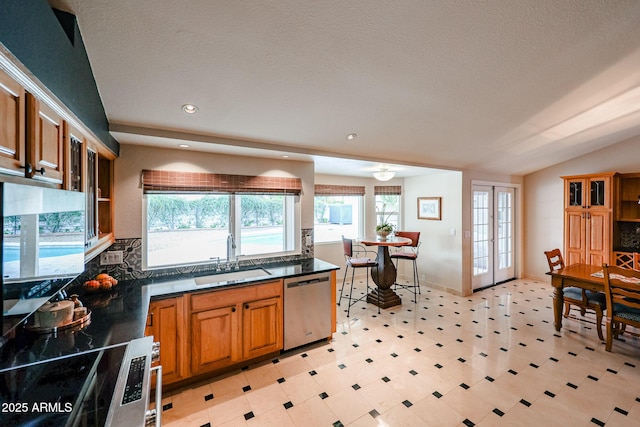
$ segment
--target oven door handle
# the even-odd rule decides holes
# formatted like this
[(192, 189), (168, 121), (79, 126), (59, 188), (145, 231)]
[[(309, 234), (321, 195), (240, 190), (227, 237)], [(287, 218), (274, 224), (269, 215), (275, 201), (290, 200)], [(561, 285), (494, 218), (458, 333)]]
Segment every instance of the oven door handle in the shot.
[(155, 400), (155, 409), (147, 411), (146, 416), (146, 426), (153, 425), (157, 427), (161, 427), (162, 401), (162, 366), (158, 365), (150, 369), (150, 373), (155, 371), (156, 377)]

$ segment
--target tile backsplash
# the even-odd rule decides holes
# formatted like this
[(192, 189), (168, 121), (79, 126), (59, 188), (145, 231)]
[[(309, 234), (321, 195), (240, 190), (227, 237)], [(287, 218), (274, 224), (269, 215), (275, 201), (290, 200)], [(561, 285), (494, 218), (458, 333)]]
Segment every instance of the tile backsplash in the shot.
[[(217, 267), (213, 264), (206, 264), (147, 270), (142, 270), (142, 238), (130, 238), (126, 239), (116, 239), (115, 243), (106, 251), (123, 251), (123, 263), (114, 265), (100, 265), (100, 257), (98, 256), (86, 264), (84, 273), (78, 277), (76, 281), (83, 282), (103, 271), (107, 273), (120, 281), (127, 280), (176, 276), (183, 274), (192, 274), (214, 272)], [(294, 261), (314, 257), (313, 234), (313, 229), (301, 229), (301, 254), (271, 258), (245, 260), (240, 260), (240, 268), (268, 263)], [(308, 240), (311, 244), (307, 245)]]

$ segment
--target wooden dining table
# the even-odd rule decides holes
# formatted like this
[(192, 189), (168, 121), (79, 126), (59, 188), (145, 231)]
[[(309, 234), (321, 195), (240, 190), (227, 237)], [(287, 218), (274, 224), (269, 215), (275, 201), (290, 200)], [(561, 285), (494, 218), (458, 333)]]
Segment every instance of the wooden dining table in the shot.
[(383, 238), (376, 236), (368, 236), (366, 237), (357, 239), (358, 242), (367, 246), (377, 246), (377, 250), (378, 254), (377, 259), (378, 263), (376, 267), (371, 268), (371, 275), (372, 279), (377, 286), (372, 292), (367, 295), (367, 302), (377, 305), (382, 308), (387, 308), (401, 304), (401, 299), (390, 287), (396, 282), (397, 274), (397, 270), (390, 257), (389, 247), (398, 247), (412, 245), (412, 239), (395, 236), (390, 236)]
[(582, 264), (573, 264), (547, 274), (551, 274), (551, 282), (554, 289), (554, 301), (553, 305), (554, 317), (554, 324), (556, 331), (560, 331), (562, 327), (562, 314), (564, 302), (563, 293), (563, 288), (570, 287), (576, 287), (592, 291), (604, 292), (604, 279), (601, 274), (594, 276), (594, 273), (602, 272), (603, 269), (601, 265)]

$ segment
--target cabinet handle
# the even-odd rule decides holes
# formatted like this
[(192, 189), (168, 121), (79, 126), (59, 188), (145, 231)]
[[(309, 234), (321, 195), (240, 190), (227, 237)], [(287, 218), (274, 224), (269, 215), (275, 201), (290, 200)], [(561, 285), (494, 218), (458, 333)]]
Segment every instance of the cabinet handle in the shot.
[(145, 326), (150, 327), (154, 326), (153, 325), (153, 312), (149, 313), (148, 317), (149, 321), (147, 325)]
[(236, 312), (236, 307), (232, 307), (231, 310), (231, 312)]
[(249, 304), (245, 304), (245, 309), (249, 309)]
[[(20, 168), (25, 169), (25, 171), (26, 175), (30, 175), (34, 172), (33, 167), (30, 163), (28, 163), (24, 166), (20, 166)], [(44, 167), (40, 167), (42, 168), (36, 170), (35, 172), (42, 174), (40, 175), (45, 175), (46, 171)]]

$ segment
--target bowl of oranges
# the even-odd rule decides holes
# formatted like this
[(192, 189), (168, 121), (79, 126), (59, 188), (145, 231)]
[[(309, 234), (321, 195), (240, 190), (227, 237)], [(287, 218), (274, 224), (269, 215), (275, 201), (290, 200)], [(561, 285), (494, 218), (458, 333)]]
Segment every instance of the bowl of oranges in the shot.
[(93, 279), (84, 282), (84, 289), (89, 292), (94, 292), (109, 291), (118, 284), (118, 280), (109, 275), (105, 273), (100, 273)]

